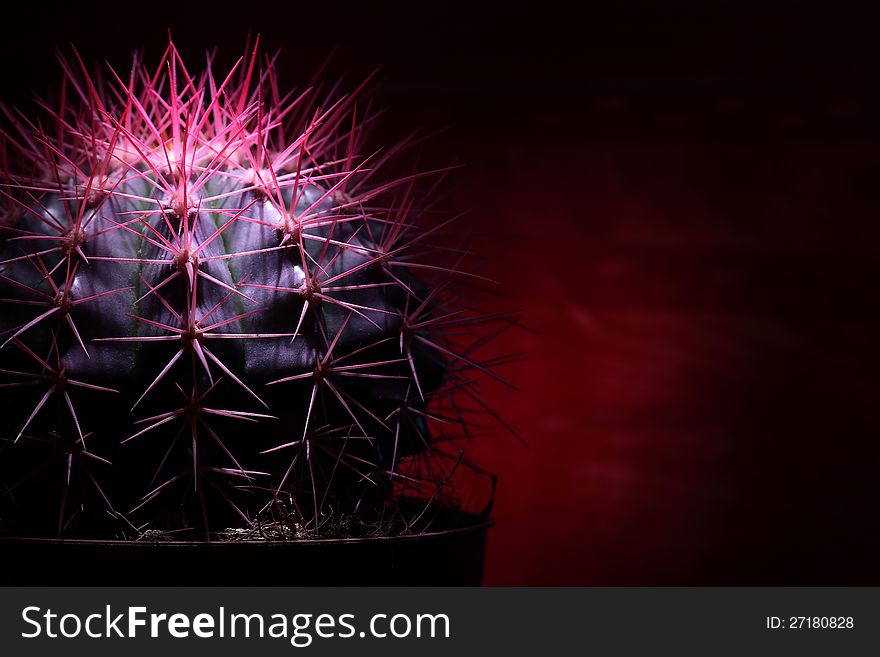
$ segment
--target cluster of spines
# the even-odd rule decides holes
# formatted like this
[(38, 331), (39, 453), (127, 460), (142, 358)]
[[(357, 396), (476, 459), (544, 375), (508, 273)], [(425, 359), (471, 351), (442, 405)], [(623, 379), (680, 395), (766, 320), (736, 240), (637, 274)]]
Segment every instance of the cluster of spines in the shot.
[[(496, 333), (512, 323), (509, 314), (480, 312), (463, 281), (483, 279), (464, 268), (465, 253), (437, 246), (445, 222), (423, 230), (412, 224), (417, 182), (439, 171), (379, 179), (382, 170), (414, 140), (365, 156), (367, 128), (377, 115), (358, 111), (359, 92), (340, 97), (335, 87), (324, 95), (314, 86), (298, 94), (280, 95), (273, 58), (260, 58), (256, 44), (222, 79), (213, 77), (211, 56), (204, 73), (193, 77), (171, 42), (156, 69), (150, 71), (136, 60), (126, 80), (111, 70), (110, 80), (89, 74), (79, 57), (62, 63), (64, 76), (57, 104), (40, 102), (44, 117), (39, 123), (16, 111), (5, 110), (10, 127), (1, 140), (4, 257), (0, 263), (0, 279), (12, 293), (3, 301), (37, 310), (2, 334), (2, 350), (15, 352), (3, 374), (8, 388), (39, 387), (41, 394), (10, 437), (12, 446), (23, 439), (60, 444), (66, 471), (56, 528), (61, 534), (73, 515), (67, 497), (73, 469), (79, 467), (108, 513), (138, 534), (150, 525), (131, 522), (130, 517), (179, 482), (198, 497), (204, 529), (211, 529), (204, 492), (210, 488), (246, 523), (254, 522), (255, 509), (245, 509), (215, 478), (232, 480), (232, 489), (264, 492), (262, 512), (283, 496), (306, 522), (319, 527), (338, 468), (371, 487), (386, 479), (402, 490), (436, 493), (463, 460), (456, 442), (482, 430), (473, 413), (492, 413), (478, 395), (483, 374), (500, 380), (493, 369), (505, 359), (480, 360), (478, 353)], [(99, 395), (131, 391), (90, 376), (96, 368), (90, 346), (159, 343), (177, 345), (155, 371), (134, 376), (134, 429), (116, 437), (124, 443), (173, 424), (178, 427), (158, 461), (149, 489), (130, 510), (114, 507), (90, 464), (110, 461), (90, 448), (92, 437), (70, 392), (74, 388)], [(264, 399), (263, 387), (305, 382), (300, 433), (269, 442), (261, 452), (287, 454), (277, 472), (259, 472), (241, 461), (213, 424), (218, 419), (272, 424), (279, 410)], [(224, 360), (224, 341), (301, 340), (305, 321), (328, 305), (335, 310), (335, 326), (316, 316), (312, 365), (263, 380), (247, 380), (240, 365)], [(107, 309), (107, 299), (131, 299), (130, 334), (96, 335), (80, 326), (80, 308)], [(284, 331), (261, 330), (260, 295), (290, 295), (300, 308)], [(346, 391), (343, 382), (354, 379), (367, 386), (389, 380), (404, 391), (391, 409), (372, 407)], [(261, 280), (249, 271), (218, 275), (282, 253), (296, 259), (294, 281)], [(425, 385), (413, 344), (444, 360), (443, 379)], [(210, 401), (221, 380), (261, 407), (258, 412)], [(255, 248), (229, 249), (232, 235), (251, 229), (275, 241)], [(137, 417), (138, 407), (160, 387), (171, 406)], [(394, 291), (402, 305), (357, 303), (352, 297)], [(378, 441), (377, 431), (391, 448), (380, 458), (350, 445)], [(338, 409), (330, 424), (314, 420), (324, 396)], [(162, 468), (182, 448), (190, 466), (169, 475)], [(200, 455), (206, 442), (227, 460), (221, 465), (205, 462)], [(404, 430), (420, 447), (398, 455), (398, 441)], [(317, 476), (318, 454), (322, 454), (333, 471)], [(97, 267), (107, 274), (84, 295)], [(295, 492), (302, 487), (308, 504), (298, 504)], [(332, 99), (317, 107), (312, 100), (319, 95)]]

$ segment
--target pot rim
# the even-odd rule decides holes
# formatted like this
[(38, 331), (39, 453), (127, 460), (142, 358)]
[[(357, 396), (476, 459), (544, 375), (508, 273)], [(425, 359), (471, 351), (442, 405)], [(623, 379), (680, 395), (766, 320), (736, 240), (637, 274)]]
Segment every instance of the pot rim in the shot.
[(481, 521), (461, 527), (442, 530), (404, 535), (387, 536), (337, 538), (276, 540), (218, 540), (214, 541), (198, 540), (132, 540), (110, 539), (82, 539), (12, 536), (0, 536), (0, 545), (6, 543), (33, 544), (69, 544), (81, 546), (99, 545), (104, 546), (145, 547), (187, 547), (208, 546), (212, 547), (241, 545), (270, 547), (310, 545), (341, 545), (392, 542), (407, 542), (463, 535), (485, 531), (494, 526), (495, 520), (492, 516)]

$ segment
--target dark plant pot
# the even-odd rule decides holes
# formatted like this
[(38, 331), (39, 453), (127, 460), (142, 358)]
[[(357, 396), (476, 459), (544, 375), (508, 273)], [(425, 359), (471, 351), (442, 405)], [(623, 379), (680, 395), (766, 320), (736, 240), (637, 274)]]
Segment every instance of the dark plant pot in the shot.
[(479, 586), (482, 580), (487, 531), (494, 522), (467, 515), (460, 528), (393, 537), (276, 541), (207, 542), (203, 541), (135, 541), (67, 540), (32, 538), (0, 538), (0, 551), (5, 565), (0, 573), (0, 584), (7, 586), (46, 586), (177, 585), (188, 586), (235, 585), (239, 586), (414, 585)]

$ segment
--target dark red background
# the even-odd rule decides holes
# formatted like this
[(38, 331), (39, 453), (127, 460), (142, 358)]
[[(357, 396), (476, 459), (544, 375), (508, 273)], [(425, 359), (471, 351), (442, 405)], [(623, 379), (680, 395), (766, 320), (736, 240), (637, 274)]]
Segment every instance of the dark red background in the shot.
[(448, 206), (472, 209), (466, 223), (502, 292), (498, 307), (520, 307), (533, 332), (511, 332), (501, 347), (526, 355), (505, 374), (521, 390), (487, 389), (488, 398), (531, 443), (527, 449), (503, 434), (473, 447), (478, 460), (501, 475), (485, 581), (489, 584), (878, 584), (878, 489), (878, 327), (880, 51), (869, 19), (835, 2), (833, 10), (811, 11), (803, 3), (711, 2), (705, 9), (648, 2), (577, 14), (543, 2), (516, 11), (457, 6), (358, 6), (261, 2), (232, 8), (210, 3), (87, 7), (5, 21), (1, 52), (4, 100), (18, 101), (54, 80), (51, 47), (74, 41), (87, 58), (102, 57), (123, 65), (133, 46), (160, 52), (170, 25), (183, 52), (198, 55), (208, 45), (239, 52), (247, 29), (262, 32), (269, 48), (283, 47), (283, 79), (297, 83), (334, 48), (336, 70), (348, 69), (355, 78), (383, 64), (376, 94), (390, 108), (383, 134), (390, 140), (415, 128), (451, 127), (431, 148), (432, 159), (467, 165), (449, 182)]

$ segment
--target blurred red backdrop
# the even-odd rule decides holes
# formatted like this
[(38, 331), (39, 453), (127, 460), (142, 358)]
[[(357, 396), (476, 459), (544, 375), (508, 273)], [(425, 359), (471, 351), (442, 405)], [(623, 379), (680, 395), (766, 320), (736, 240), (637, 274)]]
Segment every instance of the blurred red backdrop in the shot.
[(248, 15), (181, 6), (172, 14), (150, 7), (142, 20), (115, 16), (119, 6), (20, 19), (1, 46), (5, 99), (15, 101), (49, 85), (52, 47), (73, 40), (87, 58), (100, 57), (123, 65), (132, 47), (161, 50), (169, 25), (181, 50), (196, 57), (209, 45), (238, 54), (247, 30), (261, 32), (268, 48), (281, 47), (284, 81), (299, 82), (334, 48), (336, 65), (358, 78), (381, 63), (378, 99), (390, 107), (381, 136), (389, 142), (413, 129), (450, 128), (427, 148), (433, 161), (465, 164), (449, 181), (445, 207), (471, 210), (465, 223), (499, 288), (498, 308), (523, 308), (523, 321), (535, 331), (510, 331), (500, 348), (525, 355), (504, 373), (520, 391), (488, 386), (487, 398), (529, 442), (527, 449), (503, 433), (473, 446), (472, 457), (500, 475), (485, 583), (506, 585), (643, 584), (873, 584), (880, 583), (877, 473), (878, 271), (878, 46), (864, 17), (844, 12), (812, 12), (797, 3), (714, 3), (707, 7), (594, 6), (578, 15), (547, 4), (502, 12), (472, 7), (309, 7), (263, 2)]
[[(486, 581), (496, 584), (862, 583), (876, 580), (877, 521), (874, 517), (877, 452), (876, 303), (868, 289), (877, 278), (877, 192), (866, 184), (879, 164), (874, 144), (791, 135), (711, 140), (648, 136), (629, 142), (592, 136), (566, 156), (517, 145), (499, 149), (491, 165), (504, 187), (488, 193), (495, 201), (479, 215), (485, 249), (500, 254), (491, 271), (537, 333), (508, 334), (505, 347), (528, 355), (507, 372), (520, 391), (492, 390), (491, 400), (531, 443), (527, 450), (506, 437), (477, 444), (476, 452), (501, 475)], [(535, 170), (520, 164), (553, 160), (553, 170)], [(477, 178), (492, 180), (488, 169)]]

